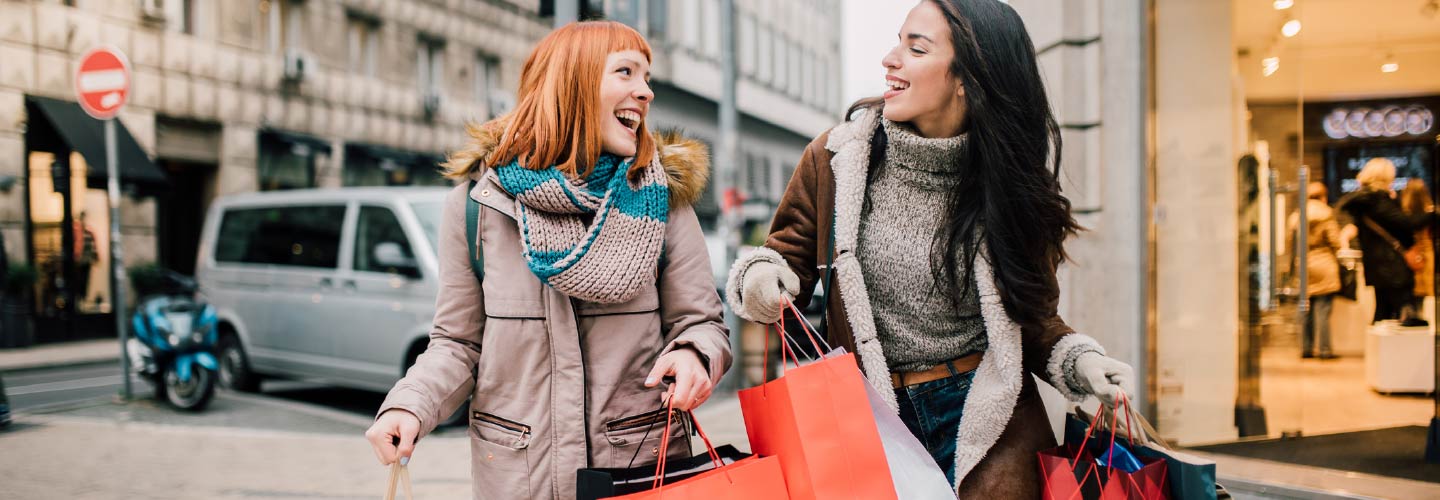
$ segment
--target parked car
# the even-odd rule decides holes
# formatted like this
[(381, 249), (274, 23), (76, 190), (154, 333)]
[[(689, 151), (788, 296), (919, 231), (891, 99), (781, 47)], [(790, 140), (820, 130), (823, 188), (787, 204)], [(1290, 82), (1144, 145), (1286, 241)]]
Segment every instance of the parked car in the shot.
[(197, 261), (196, 279), (219, 318), (219, 379), (223, 387), (254, 392), (267, 375), (321, 380), (337, 386), (387, 392), (428, 344), (438, 285), (438, 234), (445, 188), (355, 188), (248, 193), (218, 199), (207, 214)]

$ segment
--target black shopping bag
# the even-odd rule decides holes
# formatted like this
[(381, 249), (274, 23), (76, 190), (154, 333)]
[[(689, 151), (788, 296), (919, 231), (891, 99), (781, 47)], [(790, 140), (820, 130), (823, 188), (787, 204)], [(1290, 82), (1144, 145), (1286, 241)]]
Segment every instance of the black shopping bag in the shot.
[[(577, 500), (595, 500), (649, 490), (653, 487), (656, 476), (656, 465), (652, 463), (628, 468), (591, 468), (577, 470)], [(685, 459), (670, 459), (665, 462), (665, 484), (673, 483), (716, 468), (708, 452)], [(723, 463), (728, 465), (752, 455), (740, 452), (733, 445), (723, 445), (715, 448)]]

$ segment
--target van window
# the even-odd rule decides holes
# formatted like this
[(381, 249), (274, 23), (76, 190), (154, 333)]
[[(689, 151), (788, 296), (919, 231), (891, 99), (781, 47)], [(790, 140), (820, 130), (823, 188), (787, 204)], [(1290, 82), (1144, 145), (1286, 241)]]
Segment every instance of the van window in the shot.
[(438, 201), (431, 202), (428, 201), (424, 202), (414, 202), (411, 204), (412, 210), (423, 229), (427, 238), (431, 244), (431, 248), (438, 252), (439, 245), (438, 240), (439, 227), (443, 209), (442, 202)]
[(356, 239), (354, 263), (354, 270), (361, 271), (388, 273), (405, 272), (399, 269), (383, 265), (377, 259), (376, 250), (381, 244), (390, 243), (398, 245), (401, 255), (407, 262), (406, 268), (414, 268), (414, 255), (402, 226), (392, 211), (388, 208), (373, 206), (362, 206), (360, 211), (356, 228)]
[(334, 269), (337, 265), (342, 228), (346, 207), (339, 205), (325, 206), (294, 206), (233, 209), (224, 213), (215, 247), (215, 259), (219, 262), (265, 264)]

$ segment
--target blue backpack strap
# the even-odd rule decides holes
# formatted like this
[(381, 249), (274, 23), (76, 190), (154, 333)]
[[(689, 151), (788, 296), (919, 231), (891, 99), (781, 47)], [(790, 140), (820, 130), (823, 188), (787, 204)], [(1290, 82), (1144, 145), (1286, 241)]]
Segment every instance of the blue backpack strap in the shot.
[[(480, 203), (468, 195), (467, 190), (466, 201), (466, 236), (469, 254), (471, 260), (472, 270), (477, 279), (483, 281), (484, 265), (483, 248), (478, 244), (479, 234), (479, 223)], [(477, 181), (472, 180), (469, 185), (470, 192), (476, 187)]]

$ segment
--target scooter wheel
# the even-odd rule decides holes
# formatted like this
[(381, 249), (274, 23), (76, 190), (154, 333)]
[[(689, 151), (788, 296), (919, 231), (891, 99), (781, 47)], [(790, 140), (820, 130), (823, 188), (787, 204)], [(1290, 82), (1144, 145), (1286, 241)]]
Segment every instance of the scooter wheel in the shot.
[(197, 366), (193, 370), (189, 381), (182, 383), (174, 369), (167, 369), (163, 377), (165, 398), (168, 403), (177, 409), (187, 411), (201, 411), (207, 406), (213, 397), (215, 388), (215, 377), (213, 372), (205, 368)]

